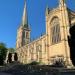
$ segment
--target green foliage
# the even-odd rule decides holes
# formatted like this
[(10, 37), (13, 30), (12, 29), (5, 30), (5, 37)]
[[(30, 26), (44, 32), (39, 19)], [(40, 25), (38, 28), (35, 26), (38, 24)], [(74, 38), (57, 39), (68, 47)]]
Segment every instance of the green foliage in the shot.
[(39, 65), (41, 63), (34, 61), (29, 64), (30, 65)]
[(7, 49), (5, 44), (4, 43), (0, 43), (0, 65), (3, 65), (4, 61), (6, 57)]
[(14, 53), (15, 51), (15, 49), (14, 48), (10, 48), (8, 49), (10, 53)]
[(66, 67), (65, 62), (62, 60), (57, 60), (59, 61), (55, 61), (52, 66), (55, 67)]
[[(9, 56), (8, 60), (9, 58), (11, 62), (11, 53), (15, 53), (15, 49), (13, 48), (7, 48), (5, 44), (0, 42), (0, 65), (3, 65), (4, 63), (5, 58), (6, 60), (7, 51), (9, 51), (9, 52), (8, 58)], [(17, 57), (15, 56), (16, 59), (14, 60), (17, 60)]]

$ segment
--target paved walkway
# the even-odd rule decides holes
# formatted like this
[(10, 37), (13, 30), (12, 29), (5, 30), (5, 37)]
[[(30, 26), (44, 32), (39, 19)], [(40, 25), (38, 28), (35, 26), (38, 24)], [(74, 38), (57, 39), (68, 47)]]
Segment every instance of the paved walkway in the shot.
[(9, 74), (1, 72), (0, 75), (12, 75), (10, 74)]

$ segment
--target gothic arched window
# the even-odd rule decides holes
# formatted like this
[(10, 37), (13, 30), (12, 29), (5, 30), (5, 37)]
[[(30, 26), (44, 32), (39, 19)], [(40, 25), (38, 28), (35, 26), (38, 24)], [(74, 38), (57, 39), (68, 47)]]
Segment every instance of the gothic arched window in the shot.
[(60, 33), (60, 27), (59, 18), (58, 17), (54, 17), (51, 22), (50, 26), (51, 30), (50, 28), (51, 32), (51, 44), (55, 44), (59, 42), (60, 42), (61, 38)]

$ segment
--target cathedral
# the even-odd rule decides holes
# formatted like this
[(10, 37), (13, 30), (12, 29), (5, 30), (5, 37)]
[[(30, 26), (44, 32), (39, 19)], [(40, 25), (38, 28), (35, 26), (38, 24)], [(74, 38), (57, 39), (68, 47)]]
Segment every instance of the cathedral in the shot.
[(16, 45), (16, 49), (18, 56), (18, 61), (24, 64), (26, 64), (30, 63), (34, 61), (40, 62), (42, 64), (49, 65), (56, 61), (61, 60), (62, 60), (68, 65), (72, 65), (71, 53), (70, 49), (71, 49), (69, 45), (70, 45), (69, 43), (70, 37), (71, 39), (71, 34), (70, 30), (74, 30), (72, 29), (70, 29), (74, 26), (75, 22), (75, 12), (71, 11), (67, 6), (65, 2), (65, 0), (58, 0), (59, 2), (59, 3), (58, 7), (54, 8), (51, 11), (47, 6), (46, 11), (45, 17), (46, 27), (46, 34), (43, 35), (37, 39), (33, 41), (30, 41), (30, 37), (31, 39), (30, 34), (31, 30), (28, 23), (26, 2), (25, 3), (23, 15), (22, 19), (22, 23), (21, 24), (17, 30), (17, 36)]

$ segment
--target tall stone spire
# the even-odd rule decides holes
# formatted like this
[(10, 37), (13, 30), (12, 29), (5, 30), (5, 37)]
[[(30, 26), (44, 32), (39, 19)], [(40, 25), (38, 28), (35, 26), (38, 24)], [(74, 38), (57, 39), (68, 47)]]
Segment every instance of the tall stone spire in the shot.
[(28, 21), (27, 12), (26, 1), (26, 0), (25, 1), (25, 2), (23, 14), (22, 21), (22, 25), (27, 28), (28, 28)]

